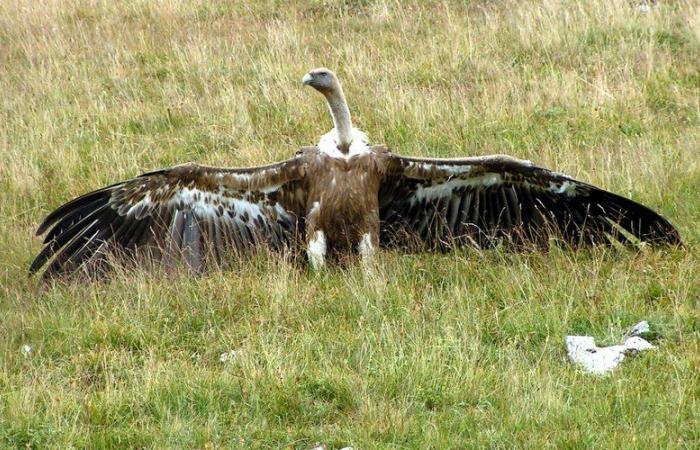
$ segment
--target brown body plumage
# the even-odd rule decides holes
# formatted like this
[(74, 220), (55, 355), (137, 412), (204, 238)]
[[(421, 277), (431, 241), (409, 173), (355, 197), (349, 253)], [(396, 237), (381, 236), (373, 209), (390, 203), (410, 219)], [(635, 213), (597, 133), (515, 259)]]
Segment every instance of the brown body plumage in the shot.
[(404, 251), (445, 250), (464, 245), (490, 247), (499, 242), (521, 245), (547, 246), (552, 236), (572, 246), (635, 241), (678, 246), (681, 241), (678, 232), (666, 219), (636, 202), (524, 161), (501, 155), (455, 159), (410, 158), (394, 154), (383, 146), (367, 146), (365, 135), (352, 127), (349, 111), (337, 77), (326, 69), (316, 69), (305, 76), (303, 81), (325, 95), (336, 127), (315, 146), (303, 148), (290, 160), (261, 167), (230, 169), (188, 164), (146, 174), (81, 196), (52, 212), (39, 227), (38, 235), (48, 231), (43, 248), (30, 267), (32, 273), (47, 263), (46, 276), (74, 273), (80, 267), (96, 268), (112, 253), (128, 257), (146, 253), (154, 262), (183, 263), (197, 271), (210, 263), (253, 253), (263, 245), (274, 251), (293, 250), (305, 244), (309, 261), (315, 267), (358, 254), (364, 259), (371, 258), (376, 247), (393, 247)]
[(369, 238), (369, 244), (374, 248), (378, 246), (379, 228), (379, 207), (378, 194), (382, 178), (386, 171), (385, 163), (386, 152), (379, 148), (373, 148), (373, 152), (346, 159), (335, 158), (316, 150), (314, 156), (310, 158), (309, 183), (309, 208), (306, 216), (307, 240), (312, 241), (316, 230), (322, 230), (325, 234), (328, 256), (336, 260), (344, 255), (353, 253), (366, 234)]

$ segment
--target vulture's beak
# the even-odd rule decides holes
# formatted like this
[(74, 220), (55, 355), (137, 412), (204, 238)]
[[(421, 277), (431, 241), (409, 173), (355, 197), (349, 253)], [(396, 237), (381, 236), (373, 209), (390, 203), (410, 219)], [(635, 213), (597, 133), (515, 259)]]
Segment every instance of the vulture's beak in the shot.
[(311, 82), (313, 78), (311, 74), (309, 73), (307, 73), (302, 79), (302, 84), (305, 85), (309, 85)]

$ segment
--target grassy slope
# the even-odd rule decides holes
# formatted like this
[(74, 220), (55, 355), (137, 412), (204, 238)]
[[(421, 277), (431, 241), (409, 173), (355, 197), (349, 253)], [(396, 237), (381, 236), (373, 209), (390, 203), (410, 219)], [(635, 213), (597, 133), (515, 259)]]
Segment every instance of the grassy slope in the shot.
[[(517, 2), (415, 2), (402, 9), (393, 1), (305, 1), (291, 9), (274, 0), (247, 5), (225, 1), (126, 1), (119, 8), (107, 1), (76, 0), (40, 2), (9, 0), (0, 5), (0, 446), (193, 447), (220, 446), (309, 448), (314, 442), (368, 448), (515, 446), (687, 447), (700, 446), (700, 258), (700, 7), (696, 1), (662, 1), (659, 10), (643, 16), (623, 0)], [(250, 165), (288, 157), (297, 147), (314, 142), (330, 125), (320, 97), (297, 83), (305, 71), (322, 64), (339, 70), (357, 122), (377, 142), (387, 142), (400, 153), (437, 156), (504, 153), (532, 160), (640, 200), (673, 219), (689, 246), (683, 250), (554, 252), (541, 256), (469, 251), (445, 256), (381, 255), (377, 276), (365, 276), (359, 268), (312, 274), (263, 257), (246, 266), (194, 280), (169, 280), (142, 274), (123, 276), (107, 284), (40, 287), (24, 274), (40, 243), (31, 234), (44, 213), (77, 194), (146, 170), (191, 160), (220, 165)], [(588, 377), (565, 362), (564, 335), (585, 332), (611, 344), (629, 325), (646, 318), (661, 330), (660, 350), (630, 361), (610, 378)], [(220, 364), (218, 355), (234, 348), (240, 354), (232, 364)], [(33, 348), (28, 357), (19, 350), (26, 344)]]

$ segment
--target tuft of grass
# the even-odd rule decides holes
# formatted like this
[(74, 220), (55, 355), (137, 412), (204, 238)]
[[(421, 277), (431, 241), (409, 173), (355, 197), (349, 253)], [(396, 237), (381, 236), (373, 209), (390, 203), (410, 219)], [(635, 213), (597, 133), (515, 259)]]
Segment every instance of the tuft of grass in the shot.
[[(321, 441), (330, 448), (597, 447), (697, 447), (700, 443), (700, 282), (700, 195), (700, 8), (692, 1), (662, 2), (648, 14), (641, 14), (626, 0), (493, 2), (364, 0), (280, 2), (71, 0), (42, 2), (0, 1), (0, 391), (0, 446), (10, 448), (206, 448), (308, 448)], [(358, 126), (403, 155), (451, 156), (507, 153), (562, 171), (635, 199), (660, 211), (678, 226), (687, 245), (684, 249), (597, 249), (528, 254), (467, 250), (447, 255), (381, 254), (373, 276), (356, 267), (313, 273), (265, 256), (196, 279), (128, 272), (101, 283), (41, 286), (25, 272), (40, 243), (32, 234), (44, 214), (76, 195), (148, 170), (188, 161), (229, 166), (262, 164), (289, 157), (299, 146), (311, 144), (331, 126), (322, 100), (298, 84), (306, 70), (322, 64), (338, 70)], [(658, 349), (630, 360), (608, 378), (589, 377), (565, 361), (564, 336), (589, 333), (605, 344), (616, 343), (630, 325), (645, 319), (652, 324)], [(220, 355), (234, 350), (236, 357), (222, 363)]]

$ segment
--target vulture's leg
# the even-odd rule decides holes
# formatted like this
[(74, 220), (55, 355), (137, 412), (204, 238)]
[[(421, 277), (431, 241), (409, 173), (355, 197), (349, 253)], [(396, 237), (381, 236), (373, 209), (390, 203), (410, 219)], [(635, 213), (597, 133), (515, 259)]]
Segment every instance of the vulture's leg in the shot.
[(317, 229), (313, 234), (307, 243), (307, 255), (312, 268), (316, 270), (323, 268), (325, 265), (325, 259), (327, 252), (327, 247), (326, 236), (323, 230)]
[(358, 251), (360, 255), (361, 259), (364, 264), (371, 264), (374, 260), (374, 256), (378, 241), (377, 235), (373, 233), (364, 233), (362, 237), (358, 246)]

